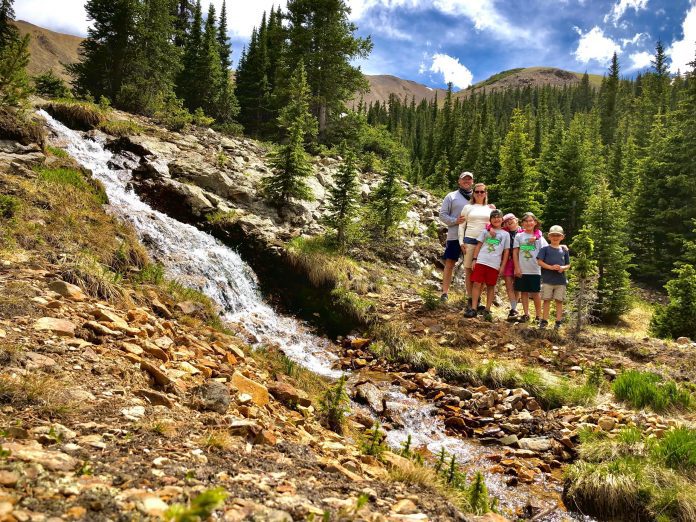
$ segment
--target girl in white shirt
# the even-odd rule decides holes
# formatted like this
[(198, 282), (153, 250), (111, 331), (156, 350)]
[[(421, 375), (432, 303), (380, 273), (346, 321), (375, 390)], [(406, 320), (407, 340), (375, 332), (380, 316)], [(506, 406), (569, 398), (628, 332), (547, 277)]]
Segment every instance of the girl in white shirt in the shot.
[(472, 200), (468, 206), (463, 207), (461, 214), (465, 219), (459, 226), (459, 241), (464, 257), (464, 266), (466, 274), (466, 285), (468, 300), (468, 307), (471, 307), (472, 285), (471, 276), (474, 251), (478, 242), (477, 239), (481, 232), (485, 230), (487, 225), (490, 221), (490, 217), (491, 209), (488, 204), (486, 184), (480, 183), (476, 183), (473, 188)]

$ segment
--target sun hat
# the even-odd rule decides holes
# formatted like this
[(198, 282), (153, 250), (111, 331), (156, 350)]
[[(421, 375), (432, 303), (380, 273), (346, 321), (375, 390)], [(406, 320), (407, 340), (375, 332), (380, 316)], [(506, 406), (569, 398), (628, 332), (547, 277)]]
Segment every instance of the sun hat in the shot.
[(463, 171), (459, 176), (459, 179), (462, 179), (466, 177), (470, 177), (473, 181), (474, 177), (472, 173), (467, 171)]
[(558, 225), (555, 225), (551, 226), (548, 232), (549, 235), (556, 234), (563, 235), (564, 237), (564, 231), (562, 227)]
[(517, 219), (514, 213), (508, 213), (503, 216), (503, 221), (507, 221), (511, 219)]

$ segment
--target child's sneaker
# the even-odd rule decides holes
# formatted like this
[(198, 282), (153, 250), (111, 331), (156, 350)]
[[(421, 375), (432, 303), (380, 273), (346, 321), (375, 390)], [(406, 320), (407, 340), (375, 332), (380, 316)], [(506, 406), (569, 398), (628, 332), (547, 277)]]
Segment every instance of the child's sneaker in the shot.
[(519, 314), (518, 314), (517, 310), (511, 309), (510, 310), (508, 314), (508, 319), (512, 319), (517, 318)]
[(543, 329), (547, 327), (548, 325), (548, 320), (541, 319), (538, 324), (539, 329)]
[(479, 305), (476, 310), (477, 313), (483, 315), (486, 310), (485, 306), (483, 305)]
[(488, 310), (484, 310), (483, 315), (483, 319), (488, 322), (492, 322), (493, 321), (493, 317), (491, 312)]
[(442, 293), (440, 297), (440, 302), (442, 303), (446, 303), (448, 300), (448, 294), (446, 293)]
[(526, 323), (529, 321), (530, 317), (529, 315), (525, 314), (519, 318), (519, 322), (522, 323)]
[(472, 309), (473, 308), (468, 308), (464, 314), (464, 317), (467, 318), (472, 318), (476, 317), (477, 313), (476, 310)]
[(563, 320), (558, 321), (558, 319), (555, 323), (554, 328), (555, 330), (559, 330), (563, 323)]

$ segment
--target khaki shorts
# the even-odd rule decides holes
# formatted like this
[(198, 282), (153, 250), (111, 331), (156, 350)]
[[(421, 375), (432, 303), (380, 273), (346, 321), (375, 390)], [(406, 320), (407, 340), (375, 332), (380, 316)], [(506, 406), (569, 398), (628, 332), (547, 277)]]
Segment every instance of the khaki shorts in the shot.
[(553, 300), (562, 302), (565, 300), (566, 292), (566, 285), (559, 284), (557, 285), (548, 284), (544, 283), (541, 289), (541, 299), (545, 301)]
[(477, 245), (464, 243), (464, 244), (460, 245), (464, 248), (463, 252), (464, 258), (463, 264), (465, 269), (471, 269), (473, 262), (473, 258), (475, 249)]

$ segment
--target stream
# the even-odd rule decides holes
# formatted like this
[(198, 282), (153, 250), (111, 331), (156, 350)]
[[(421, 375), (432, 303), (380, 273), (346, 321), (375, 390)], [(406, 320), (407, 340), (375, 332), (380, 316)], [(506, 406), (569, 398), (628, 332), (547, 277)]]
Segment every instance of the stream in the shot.
[[(255, 274), (236, 252), (208, 234), (153, 209), (139, 198), (129, 187), (131, 170), (114, 170), (108, 166), (114, 155), (101, 144), (69, 129), (43, 111), (39, 111), (54, 134), (51, 143), (64, 149), (85, 168), (90, 169), (94, 177), (103, 183), (109, 199), (108, 211), (132, 225), (153, 259), (163, 265), (167, 277), (205, 293), (223, 308), (225, 320), (240, 325), (257, 339), (259, 344), (278, 344), (289, 358), (310, 370), (325, 377), (337, 378), (342, 372), (333, 368), (337, 358), (330, 350), (329, 341), (316, 335), (305, 325), (293, 318), (276, 313), (264, 300), (259, 291)], [(444, 447), (448, 454), (453, 455), (467, 473), (493, 465), (485, 456), (500, 452), (500, 448), (484, 447), (473, 441), (447, 435), (442, 420), (435, 416), (435, 406), (405, 395), (396, 387), (390, 385), (387, 394), (388, 400), (399, 405), (399, 415), (405, 427), (388, 431), (387, 442), (397, 451), (410, 433), (413, 448), (425, 447), (435, 455)], [(533, 484), (510, 487), (505, 484), (505, 475), (486, 473), (485, 480), (490, 494), (498, 498), (502, 514), (512, 517), (515, 511), (525, 505), (533, 497), (543, 510), (558, 507), (538, 521), (591, 520), (565, 511), (560, 499), (560, 483), (546, 475)]]

